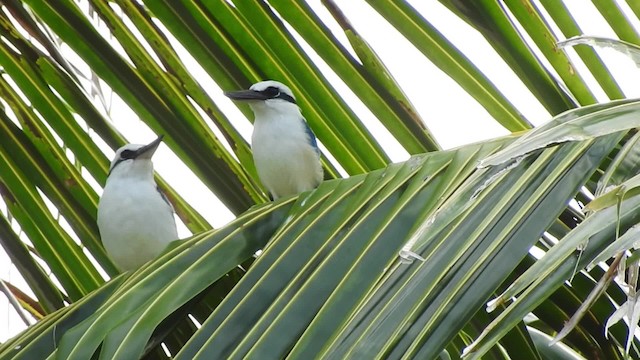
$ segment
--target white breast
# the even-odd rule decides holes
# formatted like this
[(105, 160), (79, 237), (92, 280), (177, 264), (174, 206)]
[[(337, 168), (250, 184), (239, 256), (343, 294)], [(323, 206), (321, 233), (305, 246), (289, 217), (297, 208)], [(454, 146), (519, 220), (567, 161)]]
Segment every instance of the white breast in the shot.
[(117, 266), (123, 270), (135, 269), (158, 256), (166, 247), (168, 243), (178, 238), (175, 222), (171, 208), (161, 197), (155, 186), (155, 183), (133, 179), (114, 179), (118, 181), (109, 181), (100, 200), (97, 220), (103, 244), (108, 254)]
[(309, 139), (304, 126), (303, 120), (299, 112), (290, 116), (276, 113), (256, 114), (252, 139), (252, 147), (254, 160), (260, 180), (275, 199), (314, 189), (322, 179), (323, 173), (318, 153), (309, 143)]

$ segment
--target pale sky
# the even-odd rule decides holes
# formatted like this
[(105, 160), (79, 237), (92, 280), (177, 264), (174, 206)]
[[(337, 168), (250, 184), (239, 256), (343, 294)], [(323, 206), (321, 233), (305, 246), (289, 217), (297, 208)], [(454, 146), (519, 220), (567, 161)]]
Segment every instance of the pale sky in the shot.
[[(484, 109), (452, 80), (429, 61), (389, 25), (363, 1), (339, 1), (342, 9), (357, 30), (370, 44), (394, 76), (441, 145), (446, 149), (507, 134), (506, 130), (497, 124)], [(478, 32), (460, 20), (436, 0), (409, 1), (478, 66), (532, 123), (539, 124), (549, 120), (550, 116)], [(164, 144), (154, 156), (155, 168), (171, 185), (215, 227), (222, 226), (234, 218), (215, 197), (179, 160)], [(350, 91), (318, 56), (313, 56), (322, 72), (327, 76), (339, 93), (343, 95), (373, 134), (380, 136), (393, 161), (407, 160), (408, 155)], [(602, 50), (601, 54), (629, 97), (640, 97), (640, 73), (631, 60), (611, 50)], [(111, 117), (115, 125), (132, 142), (149, 143), (155, 136), (143, 123), (130, 120), (136, 116), (114, 96)], [(566, 6), (580, 15), (577, 20), (587, 35), (617, 38), (588, 0), (565, 0)], [(222, 92), (195, 63), (184, 60), (224, 112), (237, 122), (243, 136), (250, 139), (251, 125), (227, 98), (222, 96)], [(0, 341), (4, 341), (25, 327), (8, 303), (4, 295), (0, 295)], [(13, 265), (8, 267), (9, 259), (0, 247), (0, 278), (8, 280), (33, 296)], [(318, 0), (309, 1), (323, 19), (329, 24), (337, 37), (348, 44), (344, 35)], [(590, 82), (595, 84), (573, 51), (568, 50), (576, 67)], [(596, 84), (596, 94), (601, 101), (607, 99)], [(105, 153), (111, 158), (114, 152), (103, 145)], [(623, 10), (631, 13), (624, 1), (619, 1)], [(189, 233), (183, 225), (180, 230), (181, 237)], [(4, 206), (0, 203), (0, 210), (6, 212)], [(94, 181), (97, 192), (102, 192)], [(633, 24), (640, 29), (640, 23)]]

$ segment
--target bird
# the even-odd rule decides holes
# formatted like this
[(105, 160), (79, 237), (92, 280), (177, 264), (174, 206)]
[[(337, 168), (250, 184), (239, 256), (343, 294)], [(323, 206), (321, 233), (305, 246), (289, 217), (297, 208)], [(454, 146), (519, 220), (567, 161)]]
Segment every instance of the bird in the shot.
[(158, 256), (170, 242), (178, 239), (173, 207), (154, 181), (152, 157), (162, 140), (162, 135), (148, 145), (127, 144), (117, 150), (111, 164), (105, 187), (99, 201), (97, 215), (97, 222), (103, 245), (108, 255), (119, 269), (123, 271), (134, 270)]
[(272, 79), (253, 84), (248, 90), (225, 92), (226, 96), (233, 100), (247, 102), (254, 114), (255, 118), (251, 142), (253, 157), (259, 179), (270, 194), (273, 200), (314, 189), (319, 185), (323, 178), (323, 170), (320, 159), (320, 153), (315, 136), (304, 118), (293, 94), (289, 87)]

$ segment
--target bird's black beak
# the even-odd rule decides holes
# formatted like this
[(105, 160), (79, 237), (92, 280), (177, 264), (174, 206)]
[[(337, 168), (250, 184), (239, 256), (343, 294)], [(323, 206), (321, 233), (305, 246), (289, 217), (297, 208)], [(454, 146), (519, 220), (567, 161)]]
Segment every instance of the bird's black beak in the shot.
[(165, 135), (160, 135), (157, 139), (150, 143), (140, 148), (136, 151), (136, 156), (134, 157), (139, 158), (150, 159), (154, 153), (156, 151), (164, 136)]
[(233, 100), (243, 101), (262, 100), (266, 100), (271, 99), (265, 93), (252, 90), (241, 90), (239, 91), (224, 92), (224, 95), (228, 97)]

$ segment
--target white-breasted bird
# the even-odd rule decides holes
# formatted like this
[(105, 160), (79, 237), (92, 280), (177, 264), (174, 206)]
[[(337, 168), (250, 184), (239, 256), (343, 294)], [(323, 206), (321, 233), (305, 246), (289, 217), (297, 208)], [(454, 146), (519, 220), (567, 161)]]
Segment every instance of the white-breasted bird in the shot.
[(153, 176), (153, 166), (151, 158), (163, 138), (161, 136), (147, 145), (128, 144), (118, 149), (112, 162), (106, 184), (98, 206), (97, 221), (102, 241), (106, 251), (117, 267), (124, 271), (135, 269), (158, 256), (171, 241), (179, 239), (172, 207), (155, 183)]
[(288, 87), (277, 81), (268, 80), (256, 83), (250, 89), (225, 93), (231, 100), (246, 101), (254, 112), (255, 118), (251, 144), (255, 166), (260, 180), (270, 193), (274, 200), (284, 196), (292, 195), (316, 188), (323, 179), (323, 171), (320, 160), (320, 152), (317, 145), (316, 138), (303, 117), (292, 92)]

